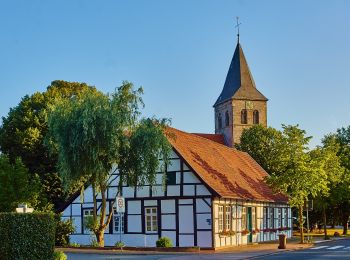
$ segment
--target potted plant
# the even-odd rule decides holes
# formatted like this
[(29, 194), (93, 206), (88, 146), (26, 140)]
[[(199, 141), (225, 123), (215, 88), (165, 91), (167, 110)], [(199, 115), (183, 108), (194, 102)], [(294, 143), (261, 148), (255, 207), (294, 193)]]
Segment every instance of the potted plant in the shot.
[(247, 229), (243, 230), (241, 232), (242, 235), (247, 235), (251, 232)]
[(256, 228), (257, 229), (252, 230), (252, 234), (254, 235), (260, 232), (260, 229)]

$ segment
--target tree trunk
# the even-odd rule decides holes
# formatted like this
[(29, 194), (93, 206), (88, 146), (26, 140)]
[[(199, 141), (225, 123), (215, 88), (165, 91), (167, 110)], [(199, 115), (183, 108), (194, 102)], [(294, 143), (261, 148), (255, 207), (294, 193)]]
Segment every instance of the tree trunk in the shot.
[[(99, 186), (100, 186), (101, 198), (101, 205), (99, 217), (100, 215), (100, 217), (98, 225), (97, 230), (94, 231), (99, 247), (104, 247), (104, 232), (108, 226), (112, 218), (113, 214), (113, 210), (112, 210), (108, 213), (107, 220), (106, 217), (106, 209), (107, 205), (106, 194), (106, 186), (101, 182)], [(115, 201), (113, 201), (112, 205), (111, 203), (111, 208), (113, 208)]]
[(346, 235), (348, 230), (348, 223), (349, 215), (346, 214), (346, 216), (343, 216), (342, 222), (343, 226), (343, 235)]
[(304, 229), (303, 224), (303, 206), (299, 206), (299, 218), (300, 234), (300, 243), (303, 244), (304, 244), (304, 231), (303, 227)]
[(97, 241), (99, 245), (99, 247), (104, 247), (104, 230), (100, 231), (98, 231), (95, 233)]
[(327, 207), (323, 206), (323, 214), (324, 230), (324, 238), (325, 240), (329, 239), (328, 235), (327, 234), (327, 225), (326, 212), (326, 208)]

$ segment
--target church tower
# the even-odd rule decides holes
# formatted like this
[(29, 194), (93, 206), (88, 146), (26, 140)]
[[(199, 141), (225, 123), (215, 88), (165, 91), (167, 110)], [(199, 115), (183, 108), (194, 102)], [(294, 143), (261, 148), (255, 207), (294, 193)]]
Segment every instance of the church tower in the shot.
[(234, 144), (240, 142), (240, 137), (244, 129), (248, 128), (257, 123), (267, 127), (267, 103), (268, 99), (260, 92), (256, 88), (255, 83), (244, 55), (239, 39), (229, 68), (223, 89), (220, 95), (214, 105), (215, 115), (215, 133), (224, 135), (226, 145), (233, 147)]

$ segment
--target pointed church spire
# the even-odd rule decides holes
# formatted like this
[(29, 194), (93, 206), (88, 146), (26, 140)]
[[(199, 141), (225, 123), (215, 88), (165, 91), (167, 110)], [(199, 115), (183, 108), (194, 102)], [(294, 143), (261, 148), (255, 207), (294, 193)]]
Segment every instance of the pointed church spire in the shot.
[(237, 42), (239, 45), (239, 41), (240, 33), (239, 26), (242, 24), (239, 22), (239, 18), (237, 15), (236, 20), (236, 24), (235, 28), (237, 28)]
[(223, 89), (220, 95), (214, 105), (214, 107), (219, 104), (226, 101), (231, 99), (250, 100), (260, 100), (267, 101), (266, 97), (256, 89), (255, 83), (244, 54), (241, 46), (239, 42), (239, 30), (238, 33), (238, 40), (234, 54), (227, 75)]

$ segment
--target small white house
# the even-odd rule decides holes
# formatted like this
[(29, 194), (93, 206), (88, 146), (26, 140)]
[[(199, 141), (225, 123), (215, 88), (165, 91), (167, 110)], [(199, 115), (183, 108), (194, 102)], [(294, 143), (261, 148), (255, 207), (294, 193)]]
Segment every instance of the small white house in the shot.
[[(167, 176), (166, 187), (162, 186), (163, 173), (157, 174), (157, 184), (152, 186), (148, 185), (135, 188), (124, 185), (122, 189), (122, 195), (125, 199), (126, 211), (124, 215), (115, 214), (111, 223), (105, 234), (105, 245), (114, 245), (119, 239), (120, 231), (122, 240), (127, 246), (154, 246), (157, 239), (164, 236), (171, 238), (174, 245), (179, 247), (196, 246), (207, 248), (214, 248), (273, 240), (278, 239), (277, 235), (282, 232), (290, 236), (291, 218), (291, 212), (286, 198), (282, 195), (274, 195), (263, 179), (267, 174), (249, 155), (209, 139), (220, 140), (220, 135), (200, 135), (187, 133), (171, 128), (167, 130), (177, 137), (170, 140), (173, 146), (173, 151), (170, 164), (167, 169)], [(83, 203), (78, 193), (66, 207), (63, 212), (63, 219), (71, 218), (77, 230), (70, 236), (71, 242), (82, 244), (89, 244), (93, 235), (83, 228), (84, 218), (93, 214), (93, 203), (91, 186), (85, 190)], [(115, 198), (118, 184), (118, 176), (116, 172), (107, 195), (110, 202)]]

